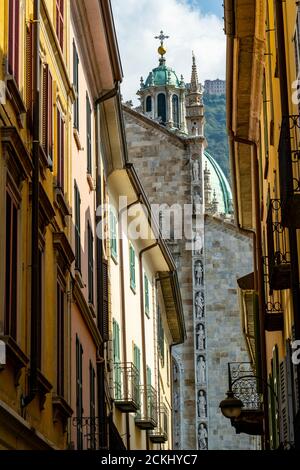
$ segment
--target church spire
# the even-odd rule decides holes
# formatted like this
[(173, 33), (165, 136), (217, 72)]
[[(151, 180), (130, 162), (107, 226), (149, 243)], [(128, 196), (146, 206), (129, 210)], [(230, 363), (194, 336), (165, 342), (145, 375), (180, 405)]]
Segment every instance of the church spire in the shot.
[(200, 87), (198, 79), (197, 67), (194, 52), (192, 52), (192, 65), (191, 84), (191, 91), (196, 92), (200, 92)]

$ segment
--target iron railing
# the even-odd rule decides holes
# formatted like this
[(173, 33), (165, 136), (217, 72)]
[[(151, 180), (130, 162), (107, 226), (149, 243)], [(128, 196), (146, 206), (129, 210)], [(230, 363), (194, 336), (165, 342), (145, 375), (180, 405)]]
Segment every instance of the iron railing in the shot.
[(137, 426), (143, 429), (153, 429), (157, 424), (157, 393), (155, 389), (150, 385), (144, 386), (143, 384), (140, 388), (141, 406), (137, 413), (135, 418), (135, 422)]
[(300, 222), (299, 218), (300, 212), (300, 115), (291, 115), (283, 117), (282, 121), (279, 148), (279, 159), (280, 181), (280, 192), (283, 203), (283, 224), (286, 226), (293, 226), (300, 227)]
[(282, 205), (280, 199), (271, 199), (269, 205), (267, 220), (267, 233), (268, 255), (268, 266), (269, 282), (271, 290), (281, 290), (290, 288), (290, 272), (291, 268), (290, 263), (290, 256), (288, 236), (288, 230), (283, 225), (281, 219), (281, 211)]
[(267, 331), (281, 331), (283, 328), (283, 317), (282, 296), (282, 292), (279, 290), (274, 290), (270, 288), (269, 275), (268, 268), (268, 257), (263, 257), (264, 281), (264, 293), (265, 315), (265, 326)]
[(135, 412), (139, 409), (140, 405), (140, 378), (138, 369), (134, 365), (134, 364), (130, 362), (128, 363), (114, 363), (114, 400), (115, 404), (121, 411), (126, 412)]
[(74, 417), (72, 420), (72, 424), (76, 427), (77, 433), (77, 437), (76, 450), (99, 450), (100, 434), (100, 417)]
[(158, 423), (156, 428), (149, 432), (149, 436), (152, 442), (157, 443), (163, 443), (167, 441), (168, 439), (168, 419), (169, 415), (168, 410), (165, 404), (161, 404), (159, 408), (159, 410)]
[(229, 390), (232, 390), (235, 396), (242, 401), (244, 406), (242, 411), (249, 410), (262, 410), (262, 405), (259, 393), (258, 392), (258, 387), (256, 373), (251, 363), (245, 362), (237, 363), (239, 362), (233, 362), (229, 364)]

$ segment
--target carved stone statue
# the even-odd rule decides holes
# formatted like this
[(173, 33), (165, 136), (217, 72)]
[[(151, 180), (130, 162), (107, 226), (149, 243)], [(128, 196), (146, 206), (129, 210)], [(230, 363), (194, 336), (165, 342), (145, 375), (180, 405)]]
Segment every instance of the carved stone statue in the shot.
[(199, 427), (198, 428), (198, 446), (199, 450), (208, 450), (208, 435), (206, 427), (204, 423), (200, 423)]
[(207, 404), (206, 403), (206, 398), (203, 390), (200, 390), (198, 393), (198, 398), (197, 402), (198, 408), (198, 417), (203, 419), (207, 417), (207, 413), (206, 408)]
[(201, 292), (197, 292), (195, 296), (195, 312), (196, 316), (198, 319), (202, 319), (204, 315), (204, 302), (203, 295)]
[(201, 324), (200, 323), (197, 327), (196, 336), (196, 346), (198, 350), (204, 350), (205, 348), (205, 333), (204, 326)]
[(202, 242), (202, 238), (200, 234), (198, 233), (197, 232), (194, 238), (194, 253), (195, 255), (199, 255), (202, 254), (202, 249), (203, 247)]
[(193, 197), (193, 206), (194, 214), (198, 214), (201, 213), (202, 198), (201, 198), (200, 194), (196, 193)]
[(203, 265), (201, 261), (199, 260), (197, 261), (196, 262), (194, 268), (195, 282), (196, 286), (202, 286), (203, 284)]
[(192, 164), (192, 171), (193, 177), (193, 181), (199, 181), (199, 162), (198, 160), (194, 160)]
[(205, 360), (203, 356), (199, 356), (197, 360), (197, 382), (202, 385), (206, 383), (206, 365)]

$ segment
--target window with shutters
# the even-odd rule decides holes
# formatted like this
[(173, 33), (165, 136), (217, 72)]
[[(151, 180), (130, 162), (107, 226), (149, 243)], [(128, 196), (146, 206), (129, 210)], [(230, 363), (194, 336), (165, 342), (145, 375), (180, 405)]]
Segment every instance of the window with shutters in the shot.
[(32, 93), (33, 81), (33, 27), (32, 23), (28, 23), (26, 30), (26, 105), (27, 111), (32, 112), (32, 101), (33, 97)]
[(94, 302), (94, 249), (93, 251), (94, 242), (92, 230), (90, 223), (88, 223), (88, 297), (89, 303), (93, 304)]
[(164, 331), (162, 319), (159, 307), (158, 310), (158, 314), (157, 329), (158, 345), (161, 361), (163, 367), (164, 365), (165, 350), (164, 345)]
[(140, 382), (141, 374), (141, 355), (139, 347), (134, 343), (133, 344), (133, 363), (136, 368), (138, 372), (138, 382)]
[(121, 386), (122, 388), (121, 379), (121, 368), (118, 364), (120, 363), (120, 330), (118, 322), (114, 319), (113, 320), (113, 350), (114, 372), (114, 385), (115, 389), (114, 392), (116, 400), (121, 398), (122, 391)]
[(111, 256), (116, 263), (117, 261), (118, 256), (117, 243), (117, 219), (112, 209), (110, 209), (110, 244)]
[(109, 337), (109, 308), (108, 304), (109, 300), (108, 295), (108, 264), (107, 260), (103, 259), (102, 262), (102, 308), (103, 316), (101, 324), (102, 322), (102, 332), (101, 330), (102, 336), (104, 341), (108, 341)]
[(148, 278), (146, 274), (144, 274), (144, 305), (145, 313), (148, 318), (150, 318), (150, 305), (149, 286), (149, 282)]
[(51, 74), (49, 68), (48, 64), (45, 64), (43, 68), (42, 87), (42, 114), (41, 118), (42, 124), (41, 131), (42, 129), (42, 146), (48, 160), (48, 164), (52, 167), (53, 161), (53, 83)]
[(95, 421), (96, 415), (96, 403), (95, 398), (96, 394), (95, 389), (95, 371), (93, 367), (92, 363), (90, 360), (89, 366), (90, 398), (90, 448), (92, 449), (96, 449), (96, 419)]
[(62, 50), (63, 52), (64, 36), (64, 0), (56, 0), (56, 32), (59, 43)]
[(64, 374), (65, 370), (64, 366), (65, 354), (64, 348), (65, 340), (64, 336), (65, 332), (64, 315), (64, 306), (65, 298), (64, 289), (58, 281), (57, 283), (57, 395), (64, 397)]
[(91, 107), (88, 95), (86, 92), (86, 122), (87, 142), (87, 173), (91, 175), (92, 173), (92, 141), (91, 130), (92, 132), (91, 125)]
[(79, 73), (78, 75), (79, 69), (79, 59), (75, 43), (73, 40), (73, 84), (76, 96), (73, 107), (73, 127), (79, 131)]
[(4, 334), (10, 336), (16, 340), (17, 334), (17, 310), (18, 288), (17, 276), (18, 262), (18, 206), (16, 201), (11, 192), (7, 188), (6, 195), (6, 241), (5, 243), (6, 247), (5, 254), (6, 258), (5, 265), (5, 311)]
[(130, 286), (134, 293), (135, 293), (136, 285), (136, 281), (135, 262), (135, 251), (131, 243), (129, 246), (129, 252), (130, 270)]
[[(82, 373), (83, 351), (82, 345), (79, 340), (78, 335), (76, 335), (76, 416), (80, 424), (83, 414), (83, 394)], [(77, 427), (77, 450), (81, 450), (83, 447), (83, 432), (82, 428), (79, 424)]]
[(57, 109), (57, 185), (64, 193), (64, 121), (61, 113), (59, 109)]
[(74, 187), (74, 193), (75, 215), (75, 268), (80, 271), (81, 271), (81, 219), (80, 215), (81, 203), (80, 195), (78, 187), (75, 180)]
[(8, 50), (8, 71), (14, 78), (17, 84), (19, 84), (19, 58), (20, 42), (19, 38), (20, 26), (20, 0), (9, 0), (9, 27)]

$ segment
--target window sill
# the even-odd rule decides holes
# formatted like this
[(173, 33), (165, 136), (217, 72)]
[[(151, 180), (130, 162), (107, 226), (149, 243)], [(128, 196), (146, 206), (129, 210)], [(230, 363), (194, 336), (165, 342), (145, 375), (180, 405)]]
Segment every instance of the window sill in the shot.
[(6, 344), (7, 350), (7, 358), (13, 365), (15, 369), (15, 386), (18, 386), (21, 374), (21, 370), (29, 363), (29, 359), (22, 350), (15, 340), (11, 336), (7, 335), (8, 336), (0, 336), (0, 340), (1, 340)]
[(77, 268), (75, 268), (75, 278), (80, 288), (83, 289), (85, 287), (82, 277), (81, 271)]
[(118, 262), (117, 255), (114, 255), (112, 252), (111, 255), (111, 259), (114, 261), (115, 265), (118, 265)]
[(16, 112), (18, 119), (18, 123), (22, 129), (23, 127), (24, 129), (24, 117), (26, 112), (26, 108), (23, 99), (19, 90), (19, 87), (15, 80), (14, 76), (10, 75), (7, 75), (6, 80), (7, 92), (7, 96), (8, 98), (11, 102)]
[(90, 190), (91, 191), (95, 191), (96, 188), (94, 179), (93, 178), (91, 174), (89, 173), (87, 173), (87, 180)]
[(83, 147), (81, 145), (79, 133), (77, 128), (74, 127), (73, 130), (73, 134), (75, 141), (77, 147), (79, 151), (83, 150)]
[(60, 210), (64, 224), (65, 227), (66, 225), (65, 217), (71, 215), (71, 211), (68, 205), (63, 192), (61, 188), (57, 187), (55, 187), (55, 201), (56, 207)]
[(63, 428), (63, 432), (65, 433), (67, 429), (67, 425), (68, 419), (72, 416), (73, 412), (73, 410), (62, 396), (55, 395), (52, 397), (53, 417), (53, 422), (55, 423), (61, 420)]

